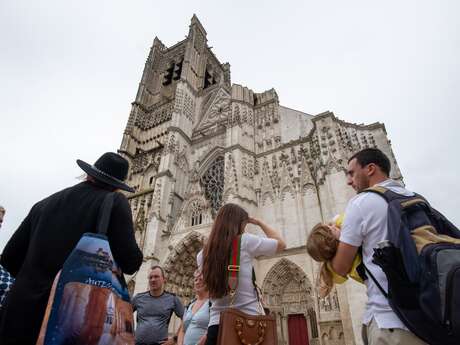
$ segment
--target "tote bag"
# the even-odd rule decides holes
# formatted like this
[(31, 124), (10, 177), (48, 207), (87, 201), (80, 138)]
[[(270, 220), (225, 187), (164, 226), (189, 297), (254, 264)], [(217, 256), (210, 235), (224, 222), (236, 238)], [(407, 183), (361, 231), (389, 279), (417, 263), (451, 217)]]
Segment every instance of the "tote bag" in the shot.
[(97, 233), (85, 233), (67, 259), (55, 279), (50, 296), (38, 340), (36, 345), (84, 345), (134, 345), (133, 322), (133, 312), (126, 284), (121, 271), (113, 259), (106, 233), (115, 194), (109, 193), (105, 198), (99, 212), (99, 217)]

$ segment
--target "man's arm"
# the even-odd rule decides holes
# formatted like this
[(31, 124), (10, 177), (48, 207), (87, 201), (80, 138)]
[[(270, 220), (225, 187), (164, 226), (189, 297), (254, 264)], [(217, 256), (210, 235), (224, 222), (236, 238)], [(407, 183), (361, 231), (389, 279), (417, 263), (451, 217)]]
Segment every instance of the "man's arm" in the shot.
[(131, 304), (133, 309), (133, 313), (137, 311), (137, 299), (138, 295), (136, 294), (131, 300)]
[(179, 327), (174, 337), (168, 337), (168, 339), (159, 343), (162, 345), (173, 345), (177, 343), (177, 344), (181, 344), (177, 341), (179, 341), (181, 334), (182, 331), (182, 343), (183, 341), (183, 335), (184, 337), (183, 328), (183, 322), (182, 319)]
[(184, 337), (184, 333), (183, 324), (182, 322), (178, 330), (177, 335), (177, 345), (183, 345)]
[(175, 301), (174, 312), (178, 318), (179, 317), (182, 320), (184, 313), (184, 307), (182, 303), (178, 297), (177, 296), (173, 296), (175, 297)]
[(346, 209), (344, 219), (340, 233), (340, 241), (335, 255), (331, 262), (332, 269), (338, 274), (344, 277), (351, 271), (354, 258), (357, 254), (359, 246), (363, 243), (365, 231), (364, 220), (361, 210), (357, 203), (357, 199), (352, 199), (349, 203)]
[(345, 277), (351, 270), (354, 258), (357, 255), (358, 247), (346, 243), (340, 242), (339, 243), (336, 254), (335, 255), (331, 262), (332, 269), (338, 274)]

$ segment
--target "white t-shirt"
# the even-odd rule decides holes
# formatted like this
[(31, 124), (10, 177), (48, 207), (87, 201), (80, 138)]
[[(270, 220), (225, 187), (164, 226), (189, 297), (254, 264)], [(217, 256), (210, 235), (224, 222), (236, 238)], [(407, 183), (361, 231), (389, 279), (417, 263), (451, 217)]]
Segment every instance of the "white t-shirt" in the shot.
[[(363, 253), (363, 262), (386, 292), (388, 287), (388, 282), (384, 273), (379, 266), (372, 263), (372, 258), (374, 251), (378, 243), (386, 239), (388, 230), (387, 227), (387, 218), (388, 204), (381, 196), (371, 192), (365, 192), (357, 195), (350, 200), (345, 211), (345, 218), (343, 223), (340, 237), (340, 241), (357, 247), (362, 245)], [(368, 325), (374, 317), (379, 328), (396, 328), (407, 329), (390, 307), (388, 301), (371, 278), (369, 276), (366, 282), (368, 299), (365, 312), (363, 318), (363, 323)], [(409, 191), (396, 181), (388, 179), (376, 185), (387, 188), (396, 193), (408, 196), (414, 195), (414, 193)]]
[[(238, 286), (232, 307), (248, 314), (252, 315), (256, 315), (260, 314), (259, 304), (252, 280), (253, 258), (262, 255), (272, 255), (276, 253), (278, 243), (277, 240), (258, 236), (247, 233), (243, 233), (241, 241), (240, 266)], [(229, 295), (218, 299), (211, 299), (212, 305), (210, 311), (210, 317), (209, 326), (215, 325), (219, 325), (220, 313), (229, 307), (230, 301)], [(197, 256), (197, 264), (201, 268), (203, 259), (201, 250)]]

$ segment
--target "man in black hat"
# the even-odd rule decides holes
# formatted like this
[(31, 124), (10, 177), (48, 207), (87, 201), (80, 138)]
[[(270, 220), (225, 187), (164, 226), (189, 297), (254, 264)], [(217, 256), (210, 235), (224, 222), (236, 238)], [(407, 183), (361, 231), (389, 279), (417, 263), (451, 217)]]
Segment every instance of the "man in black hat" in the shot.
[[(53, 280), (68, 256), (85, 232), (96, 232), (99, 209), (106, 194), (120, 189), (131, 192), (135, 191), (124, 183), (128, 170), (128, 161), (116, 153), (104, 153), (93, 166), (77, 159), (77, 163), (87, 174), (86, 181), (56, 193), (35, 204), (27, 216), (7, 244), (1, 257), (0, 264), (15, 277), (16, 281), (7, 298), (0, 320), (0, 345), (19, 344), (23, 345), (32, 344), (36, 342), (46, 307)], [(143, 258), (142, 253), (136, 243), (133, 230), (132, 215), (128, 201), (122, 193), (116, 192), (107, 234), (114, 258), (124, 273), (133, 274), (140, 267)]]

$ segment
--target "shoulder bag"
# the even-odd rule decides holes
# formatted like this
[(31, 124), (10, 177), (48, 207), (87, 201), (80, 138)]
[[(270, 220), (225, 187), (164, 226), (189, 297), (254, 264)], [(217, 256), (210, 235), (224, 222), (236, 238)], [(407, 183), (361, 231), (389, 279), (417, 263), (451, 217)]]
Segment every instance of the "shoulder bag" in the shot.
[(265, 315), (260, 302), (260, 297), (256, 288), (256, 291), (262, 315), (250, 315), (234, 308), (232, 308), (238, 285), (238, 278), (240, 266), (241, 240), (242, 236), (237, 236), (232, 242), (232, 246), (230, 260), (228, 267), (228, 284), (230, 292), (230, 307), (221, 313), (217, 344), (218, 345), (277, 345), (277, 337), (276, 322), (275, 318), (269, 315)]

